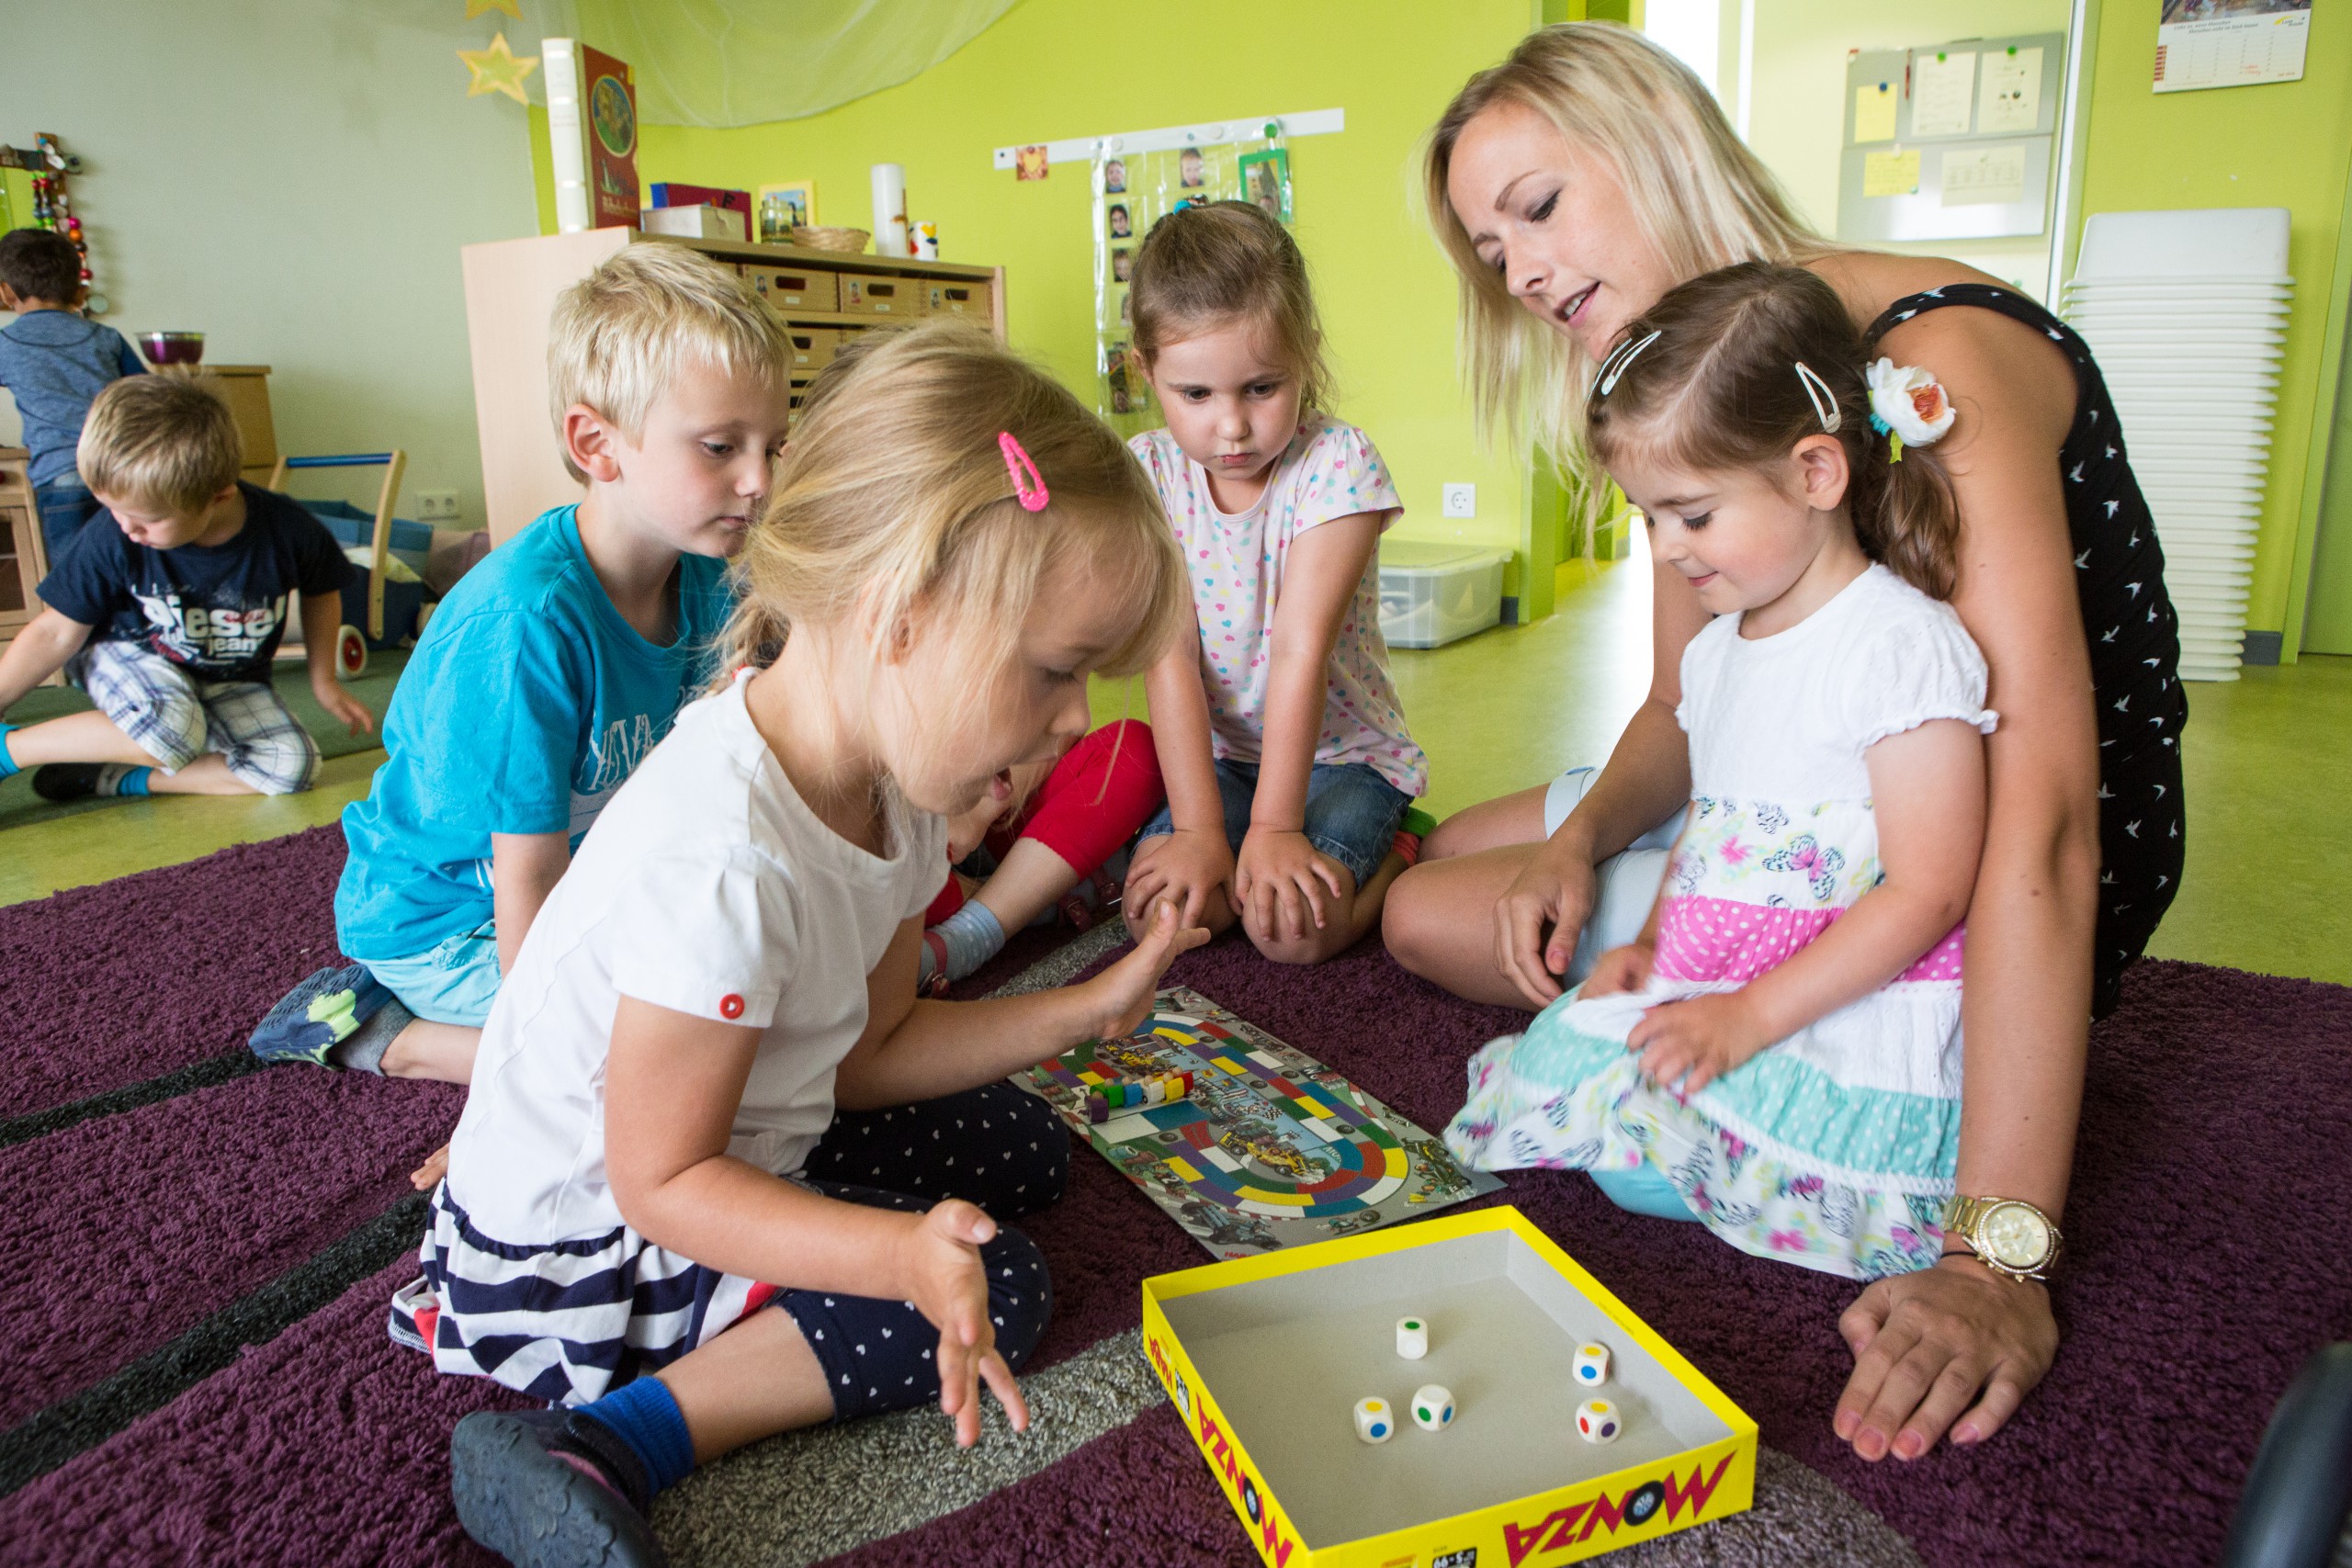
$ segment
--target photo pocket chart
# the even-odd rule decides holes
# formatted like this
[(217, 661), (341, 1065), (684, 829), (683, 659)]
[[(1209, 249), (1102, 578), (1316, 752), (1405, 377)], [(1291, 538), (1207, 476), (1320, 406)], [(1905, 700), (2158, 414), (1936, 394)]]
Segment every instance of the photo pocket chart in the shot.
[(1849, 107), (1841, 161), (1837, 238), (1856, 243), (2034, 236), (2046, 231), (2066, 43), (2062, 32), (1956, 42), (1923, 48), (1859, 51), (1849, 58), (1844, 101)]

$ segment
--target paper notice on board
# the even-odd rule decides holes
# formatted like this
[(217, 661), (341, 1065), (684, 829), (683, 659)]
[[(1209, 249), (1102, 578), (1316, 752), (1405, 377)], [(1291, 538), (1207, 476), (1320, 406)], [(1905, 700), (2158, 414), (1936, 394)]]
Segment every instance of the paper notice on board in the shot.
[(2014, 143), (1989, 147), (1946, 150), (1941, 161), (1941, 206), (1948, 207), (2021, 202), (2025, 196), (2027, 147)]
[(1912, 135), (1916, 136), (1967, 135), (1972, 126), (1977, 60), (1974, 51), (1951, 51), (1916, 56), (1914, 70)]
[(2044, 51), (2039, 47), (2025, 47), (1984, 55), (1976, 128), (1979, 135), (2030, 133), (2038, 126)]
[(2303, 77), (2310, 12), (2303, 0), (2258, 0), (2231, 7), (2235, 14), (2188, 20), (2203, 8), (2186, 0), (2165, 0), (2161, 12), (2153, 90), (2160, 93), (2300, 80)]
[(1864, 85), (1856, 89), (1853, 141), (1856, 144), (1893, 141), (1897, 134), (1897, 118), (1899, 96), (1891, 82)]
[(1917, 150), (1868, 152), (1864, 159), (1863, 194), (1866, 198), (1915, 195), (1918, 188), (1921, 157)]

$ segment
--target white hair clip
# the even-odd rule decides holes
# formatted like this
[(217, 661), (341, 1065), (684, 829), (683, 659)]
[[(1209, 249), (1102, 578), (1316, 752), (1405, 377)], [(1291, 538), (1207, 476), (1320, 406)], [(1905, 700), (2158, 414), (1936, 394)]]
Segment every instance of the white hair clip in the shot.
[(1949, 432), (1956, 417), (1946, 392), (1931, 373), (1921, 367), (1899, 367), (1883, 356), (1867, 367), (1865, 374), (1871, 402), (1872, 429), (1890, 436), (1891, 461), (1900, 461), (1905, 446), (1929, 446)]
[(1825, 434), (1835, 434), (1841, 428), (1842, 417), (1836, 396), (1822, 377), (1803, 362), (1795, 362), (1794, 370), (1814, 407)]
[(1605, 397), (1611, 393), (1632, 363), (1662, 335), (1662, 331), (1655, 330), (1642, 339), (1621, 342), (1602, 362), (1589, 397)]

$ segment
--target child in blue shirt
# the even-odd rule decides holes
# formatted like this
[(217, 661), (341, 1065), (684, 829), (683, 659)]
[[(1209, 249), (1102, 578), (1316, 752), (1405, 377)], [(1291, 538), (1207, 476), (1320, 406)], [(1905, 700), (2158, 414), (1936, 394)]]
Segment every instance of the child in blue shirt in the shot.
[(144, 367), (121, 334), (78, 314), (88, 289), (80, 280), (80, 255), (70, 241), (51, 231), (24, 228), (0, 235), (0, 310), (17, 312), (17, 319), (0, 332), (0, 385), (8, 389), (18, 409), (49, 562), (55, 567), (67, 543), (100, 505), (75, 468), (75, 450), (91, 402), (105, 387), (120, 378), (144, 373)]
[(45, 608), (0, 654), (0, 714), (60, 668), (86, 691), (96, 708), (19, 728), (0, 723), (0, 777), (34, 765), (33, 788), (46, 799), (157, 794), (284, 794), (309, 788), (320, 760), (316, 745), (273, 690), (270, 672), (293, 594), (299, 594), (313, 695), (356, 734), (374, 727), (368, 710), (337, 686), (332, 655), (351, 567), (324, 526), (294, 501), (238, 480), (240, 448), (231, 412), (195, 379), (145, 376), (116, 381), (94, 400), (76, 454), (106, 511), (72, 538), (38, 590)]
[(787, 420), (789, 347), (782, 323), (722, 265), (679, 247), (644, 245), (612, 257), (559, 299), (549, 331), (549, 401), (569, 468), (588, 486), (582, 502), (549, 511), (474, 568), (442, 602), (406, 667), (385, 719), (386, 758), (367, 796), (343, 814), (348, 854), (336, 898), (339, 946), (356, 964), (318, 971), (279, 1003), (251, 1040), (262, 1057), (465, 1083), (491, 1003), (531, 923), (603, 806), (668, 729), (680, 705), (708, 678), (710, 649), (731, 608), (726, 569), (759, 513)]

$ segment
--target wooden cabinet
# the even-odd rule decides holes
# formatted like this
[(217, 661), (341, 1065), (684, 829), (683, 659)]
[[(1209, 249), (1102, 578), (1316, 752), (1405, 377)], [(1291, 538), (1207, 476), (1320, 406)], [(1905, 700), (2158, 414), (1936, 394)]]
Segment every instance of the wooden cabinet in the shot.
[[(550, 418), (547, 376), (548, 326), (557, 295), (628, 244), (680, 244), (735, 265), (795, 330), (794, 391), (816, 372), (844, 339), (865, 331), (890, 329), (933, 313), (959, 315), (1005, 337), (1005, 269), (716, 240), (689, 240), (615, 228), (470, 245), (461, 253), (488, 532), (501, 544), (549, 507), (580, 500), (582, 489), (567, 472)], [(873, 309), (876, 298), (892, 304), (888, 312)], [(877, 282), (888, 291), (876, 297), (869, 286)]]
[(28, 476), (28, 453), (23, 448), (0, 447), (0, 648), (4, 648), (18, 630), (42, 612), (35, 592), (47, 569), (37, 508)]
[(276, 441), (267, 382), (270, 366), (203, 365), (198, 368), (212, 389), (229, 407), (239, 434), (242, 449), (241, 476), (249, 482), (266, 486), (280, 455)]

